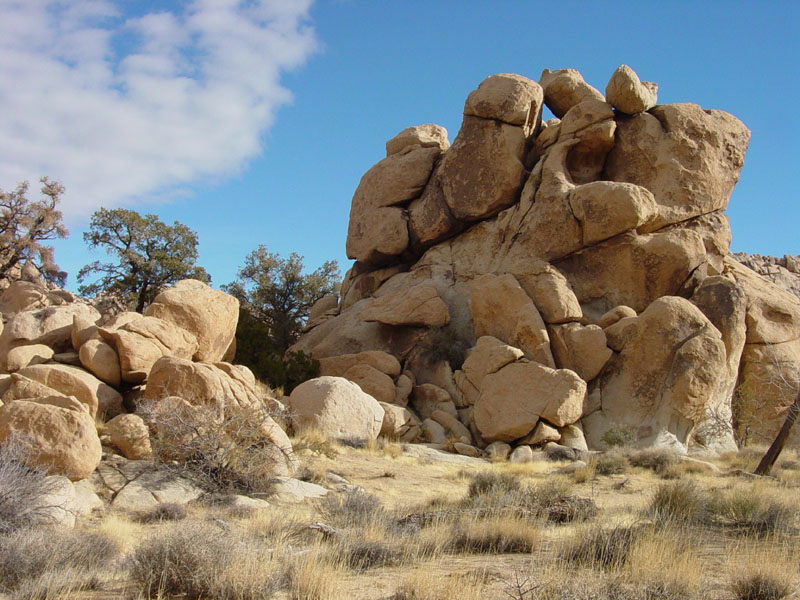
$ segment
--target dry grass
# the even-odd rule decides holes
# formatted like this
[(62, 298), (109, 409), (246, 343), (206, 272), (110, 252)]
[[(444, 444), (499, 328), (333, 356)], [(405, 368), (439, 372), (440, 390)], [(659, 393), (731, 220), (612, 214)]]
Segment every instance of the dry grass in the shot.
[(308, 552), (290, 560), (288, 572), (288, 591), (292, 600), (335, 600), (338, 596), (338, 585), (343, 573), (335, 561), (331, 563), (325, 550), (319, 546), (315, 546)]
[(405, 577), (397, 591), (392, 595), (390, 600), (451, 600), (455, 598), (462, 600), (485, 600), (484, 590), (485, 586), (485, 578), (483, 572), (460, 574), (448, 574), (443, 576), (426, 569), (415, 569)]
[(271, 549), (250, 536), (217, 528), (206, 522), (185, 522), (164, 526), (159, 532), (142, 541), (130, 559), (130, 575), (149, 597), (164, 597), (172, 595), (183, 595), (189, 598), (205, 598), (211, 600), (256, 600), (270, 597), (282, 586), (282, 573)]
[[(614, 450), (630, 463), (621, 477), (594, 476), (592, 461), (583, 475), (548, 474), (559, 466), (549, 463), (467, 465), (393, 456), (397, 444), (353, 449), (338, 445), (335, 459), (310, 451), (303, 461), (313, 479), (333, 470), (366, 491), (334, 492), (319, 501), (234, 513), (217, 504), (189, 505), (187, 518), (178, 523), (156, 520), (143, 524), (113, 513), (91, 526), (130, 556), (131, 576), (143, 598), (175, 598), (309, 600), (435, 600), (446, 598), (500, 600), (759, 600), (796, 592), (797, 581), (785, 581), (800, 563), (797, 489), (777, 479), (753, 479), (687, 471), (674, 481), (661, 481), (667, 472), (682, 466), (660, 456), (637, 457), (632, 449)], [(19, 597), (59, 597), (81, 600), (122, 596), (109, 590), (111, 572), (61, 566), (27, 578), (15, 588)], [(778, 465), (777, 473), (797, 473), (791, 463)], [(308, 527), (318, 521), (334, 528), (331, 532)]]
[(800, 591), (797, 566), (800, 559), (800, 551), (795, 544), (765, 544), (750, 540), (743, 540), (739, 547), (729, 554), (727, 567), (729, 586), (735, 600), (778, 600), (789, 597), (794, 591)]
[(108, 566), (119, 554), (119, 547), (109, 538), (100, 533), (45, 527), (31, 529), (20, 529), (0, 537), (0, 591), (18, 591), (24, 587), (27, 591), (23, 595), (53, 587), (90, 588), (95, 585), (97, 570)]

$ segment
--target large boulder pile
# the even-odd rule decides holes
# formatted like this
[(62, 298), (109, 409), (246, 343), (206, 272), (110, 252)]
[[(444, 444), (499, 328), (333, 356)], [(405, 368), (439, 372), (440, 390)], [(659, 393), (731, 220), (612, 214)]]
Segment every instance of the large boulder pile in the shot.
[[(144, 314), (122, 311), (104, 318), (93, 305), (62, 290), (48, 289), (44, 284), (20, 280), (11, 284), (0, 296), (4, 324), (0, 340), (0, 388), (0, 443), (23, 444), (31, 462), (74, 480), (86, 479), (100, 463), (102, 453), (97, 423), (106, 422), (105, 438), (129, 459), (145, 459), (150, 451), (148, 427), (138, 415), (127, 413), (137, 409), (137, 398), (154, 406), (163, 403), (168, 411), (177, 401), (184, 407), (203, 407), (203, 426), (221, 426), (237, 414), (258, 415), (257, 436), (275, 448), (275, 474), (287, 475), (295, 465), (289, 438), (270, 417), (257, 410), (265, 402), (257, 390), (254, 376), (246, 367), (231, 365), (239, 307), (237, 299), (196, 280), (184, 280), (159, 294)], [(149, 416), (158, 415), (158, 410), (149, 410)]]
[[(735, 427), (742, 424), (739, 397), (800, 368), (800, 301), (728, 256), (731, 234), (725, 210), (742, 167), (751, 132), (733, 115), (687, 103), (658, 105), (656, 84), (642, 80), (624, 64), (613, 73), (603, 95), (572, 69), (544, 71), (539, 82), (514, 74), (488, 76), (466, 100), (462, 125), (451, 146), (444, 128), (430, 124), (407, 128), (386, 144), (387, 156), (366, 172), (353, 196), (347, 242), (348, 257), (357, 260), (344, 279), (339, 306), (328, 299), (295, 347), (319, 359), (326, 374), (348, 379), (387, 406), (392, 420), (401, 408), (420, 438), (471, 451), (494, 442), (528, 446), (552, 442), (598, 450), (623, 434), (644, 446), (667, 446), (686, 452), (692, 445), (715, 451), (735, 449)], [(765, 438), (774, 434), (794, 392), (783, 390), (763, 399), (746, 427)], [(546, 105), (556, 117), (544, 122), (541, 115)]]

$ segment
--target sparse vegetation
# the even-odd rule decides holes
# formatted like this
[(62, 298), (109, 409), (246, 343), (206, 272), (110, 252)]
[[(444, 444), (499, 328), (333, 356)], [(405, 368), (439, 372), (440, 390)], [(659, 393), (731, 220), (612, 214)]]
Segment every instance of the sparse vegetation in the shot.
[(44, 586), (45, 581), (62, 586), (70, 583), (76, 587), (90, 586), (94, 571), (108, 565), (119, 555), (119, 548), (111, 539), (101, 533), (67, 530), (51, 527), (20, 529), (0, 536), (0, 591), (12, 592), (25, 585), (31, 589)]
[(633, 432), (624, 428), (611, 428), (605, 432), (600, 440), (610, 447), (626, 446), (632, 444), (635, 439)]
[(270, 596), (282, 586), (282, 574), (271, 564), (272, 554), (267, 547), (248, 535), (224, 530), (204, 522), (185, 522), (175, 525), (170, 525), (142, 541), (130, 560), (130, 576), (151, 597), (178, 595), (190, 598), (206, 598), (212, 600), (259, 600)]
[[(684, 474), (680, 480), (662, 482), (663, 469), (676, 467), (671, 457), (630, 449), (612, 450), (629, 461), (624, 477), (608, 478), (555, 473), (552, 463), (513, 464), (504, 462), (477, 467), (418, 460), (395, 454), (375, 443), (359, 449), (329, 444), (312, 432), (307, 433), (299, 475), (331, 488), (327, 496), (312, 503), (235, 511), (223, 491), (185, 508), (162, 505), (141, 517), (110, 514), (94, 530), (111, 548), (111, 557), (128, 556), (119, 575), (144, 598), (184, 598), (333, 600), (344, 597), (437, 600), (445, 598), (539, 600), (728, 600), (790, 597), (795, 581), (780, 574), (793, 572), (799, 557), (794, 542), (797, 529), (796, 491), (775, 480), (732, 479), (709, 472)], [(107, 561), (81, 566), (59, 562), (33, 570), (13, 584), (13, 598), (71, 598), (89, 600), (91, 590), (101, 594), (118, 589)], [(428, 493), (418, 504), (405, 495), (416, 488)], [(328, 473), (337, 472), (353, 484), (331, 484)]]
[(263, 428), (272, 422), (266, 405), (241, 410), (231, 407), (221, 414), (215, 405), (198, 406), (153, 402), (140, 404), (137, 409), (150, 427), (153, 456), (166, 465), (175, 465), (212, 492), (229, 491), (254, 494), (270, 492), (276, 463), (282, 460), (286, 451), (267, 440)]

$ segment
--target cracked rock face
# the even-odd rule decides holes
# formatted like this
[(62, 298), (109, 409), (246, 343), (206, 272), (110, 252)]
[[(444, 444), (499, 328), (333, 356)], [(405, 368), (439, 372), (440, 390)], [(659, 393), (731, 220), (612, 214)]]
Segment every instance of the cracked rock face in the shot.
[[(799, 342), (800, 303), (728, 257), (730, 231), (724, 211), (744, 162), (751, 132), (734, 116), (688, 103), (657, 105), (657, 87), (623, 64), (605, 86), (592, 87), (574, 70), (543, 71), (539, 84), (519, 75), (501, 74), (488, 77), (467, 98), (462, 126), (450, 148), (440, 130), (428, 125), (406, 129), (387, 145), (394, 153), (367, 172), (353, 199), (348, 247), (364, 246), (350, 255), (358, 259), (343, 283), (339, 315), (310, 330), (294, 347), (322, 359), (377, 350), (392, 354), (416, 385), (409, 406), (427, 406), (417, 395), (431, 385), (445, 393), (474, 445), (482, 447), (493, 440), (532, 445), (555, 440), (572, 424), (592, 449), (602, 447), (608, 429), (627, 429), (641, 445), (668, 445), (684, 452), (691, 443), (722, 450), (733, 444), (731, 396), (751, 373), (764, 372), (764, 344), (781, 345), (781, 366), (800, 364)], [(484, 370), (489, 340), (509, 363)], [(540, 120), (543, 103), (558, 117), (545, 123)], [(385, 164), (390, 159), (417, 164), (398, 170)], [(780, 419), (763, 413), (764, 432)], [(779, 413), (784, 404), (776, 400), (768, 410)], [(535, 427), (549, 435), (532, 435)]]

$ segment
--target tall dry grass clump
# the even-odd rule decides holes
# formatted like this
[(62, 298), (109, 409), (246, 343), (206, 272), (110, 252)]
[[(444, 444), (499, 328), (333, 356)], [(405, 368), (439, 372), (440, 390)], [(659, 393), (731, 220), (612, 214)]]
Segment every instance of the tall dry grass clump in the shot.
[(143, 540), (130, 558), (130, 577), (148, 597), (161, 597), (171, 595), (212, 600), (259, 600), (270, 597), (283, 586), (283, 575), (273, 551), (249, 535), (224, 530), (211, 523), (195, 521), (163, 526), (158, 532)]
[(50, 527), (38, 527), (18, 530), (0, 536), (0, 591), (16, 593), (25, 596), (20, 590), (24, 587), (30, 592), (52, 590), (52, 586), (69, 587), (76, 590), (93, 586), (96, 579), (96, 573), (106, 567), (119, 556), (119, 546), (111, 539), (103, 534)]

